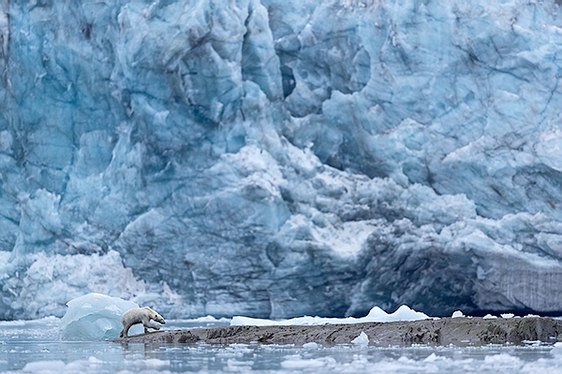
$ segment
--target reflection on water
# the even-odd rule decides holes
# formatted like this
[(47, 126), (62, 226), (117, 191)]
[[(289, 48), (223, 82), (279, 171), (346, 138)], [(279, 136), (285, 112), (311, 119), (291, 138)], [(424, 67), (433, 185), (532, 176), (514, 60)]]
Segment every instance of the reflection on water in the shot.
[[(61, 373), (175, 372), (236, 373), (352, 373), (371, 372), (432, 373), (467, 372), (490, 373), (506, 372), (515, 373), (562, 373), (562, 344), (549, 345), (529, 344), (525, 346), (444, 347), (419, 346), (386, 348), (343, 346), (325, 348), (313, 343), (301, 347), (261, 345), (256, 344), (220, 346), (199, 344), (193, 345), (155, 345), (133, 344), (124, 345), (107, 342), (63, 342), (58, 339), (58, 319), (51, 318), (37, 321), (19, 322), (0, 322), (0, 372)], [(173, 329), (208, 325), (202, 322), (172, 321), (166, 327)]]

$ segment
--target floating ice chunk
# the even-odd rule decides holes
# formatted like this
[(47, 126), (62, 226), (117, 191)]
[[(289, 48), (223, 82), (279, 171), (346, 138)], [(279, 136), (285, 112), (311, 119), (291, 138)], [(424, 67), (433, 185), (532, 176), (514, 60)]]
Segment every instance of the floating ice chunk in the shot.
[(65, 363), (61, 360), (51, 360), (47, 361), (39, 361), (27, 363), (22, 370), (23, 373), (61, 373), (61, 368), (65, 368)]
[(165, 366), (169, 366), (171, 361), (167, 360), (162, 360), (155, 358), (150, 358), (146, 359), (146, 358), (140, 361), (135, 361), (137, 366), (153, 367), (155, 368)]
[(389, 314), (379, 307), (373, 307), (370, 311), (367, 316), (360, 318), (355, 318), (351, 317), (345, 318), (327, 318), (306, 316), (283, 320), (273, 320), (261, 319), (239, 316), (234, 316), (229, 324), (232, 326), (245, 326), (249, 325), (254, 326), (289, 325), (309, 325), (332, 324), (347, 324), (372, 322), (414, 321), (427, 319), (431, 318), (425, 314), (414, 310), (402, 304), (395, 312)]
[(495, 316), (491, 315), (492, 314), (488, 314), (484, 316), (483, 319), (496, 319), (499, 317)]
[(299, 370), (302, 369), (310, 370), (318, 368), (322, 368), (334, 366), (336, 362), (333, 357), (325, 357), (309, 359), (301, 357), (297, 355), (295, 356), (289, 356), (281, 363), (281, 367), (285, 369)]
[(544, 344), (542, 341), (538, 340), (522, 340), (522, 343), (528, 346), (537, 347), (538, 347)]
[(91, 364), (100, 364), (100, 365), (105, 363), (106, 362), (94, 356), (90, 356), (88, 359), (88, 363)]
[(461, 312), (463, 311), (458, 310), (454, 312), (453, 313), (451, 318), (460, 318), (465, 317), (463, 313)]
[(351, 344), (362, 346), (367, 346), (369, 342), (369, 338), (368, 337), (364, 331), (362, 331), (359, 336), (358, 336), (350, 342), (353, 343)]
[(320, 344), (319, 344), (315, 342), (309, 342), (304, 344), (303, 344), (302, 348), (309, 349), (317, 349), (321, 347)]
[(434, 353), (432, 353), (422, 361), (427, 362), (435, 362), (438, 358), (438, 356)]
[[(122, 329), (121, 320), (123, 313), (132, 308), (139, 307), (136, 303), (118, 298), (95, 293), (91, 293), (71, 300), (67, 303), (68, 309), (66, 313), (61, 320), (61, 338), (65, 340), (96, 340), (114, 338), (118, 337), (119, 333)], [(142, 326), (138, 325), (132, 327), (128, 334), (132, 335), (142, 333)]]
[(494, 355), (486, 356), (484, 359), (484, 364), (488, 365), (492, 369), (503, 369), (507, 368), (520, 367), (523, 363), (520, 358), (506, 353), (502, 353)]
[(512, 313), (503, 313), (505, 314), (501, 314), (501, 317), (505, 319), (509, 319), (514, 317), (515, 315)]
[(242, 369), (248, 369), (255, 363), (252, 361), (243, 361), (236, 359), (228, 359), (226, 365), (227, 371), (239, 371)]

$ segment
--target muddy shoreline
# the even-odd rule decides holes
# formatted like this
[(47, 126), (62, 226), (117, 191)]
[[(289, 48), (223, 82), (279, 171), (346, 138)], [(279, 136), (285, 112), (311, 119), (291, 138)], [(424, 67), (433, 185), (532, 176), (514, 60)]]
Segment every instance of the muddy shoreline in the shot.
[(165, 330), (111, 340), (121, 343), (174, 344), (192, 344), (196, 343), (219, 344), (251, 344), (249, 343), (303, 345), (307, 343), (317, 343), (324, 346), (331, 346), (339, 344), (349, 344), (363, 332), (367, 335), (369, 346), (383, 346), (421, 344), (440, 345), (456, 345), (460, 346), (510, 343), (519, 344), (529, 341), (538, 341), (546, 343), (562, 342), (562, 321), (545, 317), (533, 317), (504, 319), (462, 318), (447, 318), (409, 322), (366, 323), (348, 324), (331, 324), (308, 326), (236, 326), (172, 330)]

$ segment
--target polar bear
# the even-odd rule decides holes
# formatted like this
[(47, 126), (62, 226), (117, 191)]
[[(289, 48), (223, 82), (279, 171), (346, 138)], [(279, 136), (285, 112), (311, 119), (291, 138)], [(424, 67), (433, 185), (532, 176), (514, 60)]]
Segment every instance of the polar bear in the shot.
[(120, 337), (123, 338), (128, 336), (128, 332), (131, 326), (133, 325), (142, 323), (144, 327), (144, 334), (148, 333), (148, 327), (159, 331), (160, 327), (152, 323), (149, 321), (153, 320), (162, 324), (165, 324), (165, 321), (163, 317), (155, 311), (149, 307), (144, 307), (131, 309), (124, 313), (122, 317), (122, 321), (123, 329), (120, 333)]

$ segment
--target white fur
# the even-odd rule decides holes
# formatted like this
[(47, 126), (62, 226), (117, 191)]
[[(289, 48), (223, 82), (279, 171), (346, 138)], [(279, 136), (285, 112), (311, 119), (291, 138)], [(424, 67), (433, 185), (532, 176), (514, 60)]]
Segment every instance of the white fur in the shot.
[(148, 327), (159, 331), (160, 327), (152, 323), (149, 321), (153, 320), (162, 324), (165, 324), (165, 321), (163, 317), (155, 311), (148, 307), (142, 307), (140, 308), (134, 308), (127, 311), (122, 317), (122, 321), (123, 329), (120, 334), (120, 337), (128, 337), (128, 332), (131, 326), (137, 324), (143, 324), (145, 333), (148, 333)]

